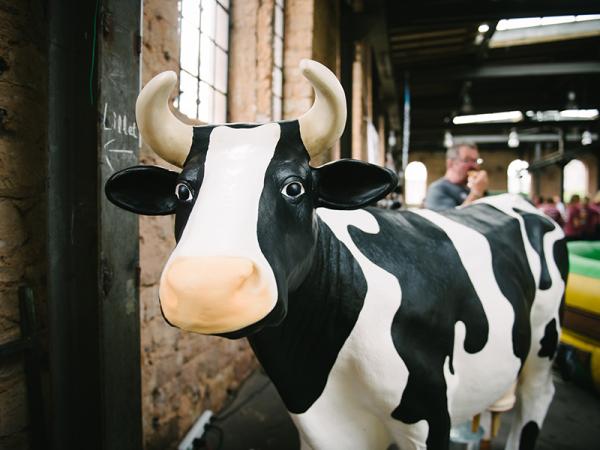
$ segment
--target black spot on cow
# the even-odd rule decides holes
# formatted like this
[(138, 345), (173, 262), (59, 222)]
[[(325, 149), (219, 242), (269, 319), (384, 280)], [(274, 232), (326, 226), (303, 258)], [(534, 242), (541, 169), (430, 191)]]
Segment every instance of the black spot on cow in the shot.
[(543, 338), (540, 341), (541, 347), (538, 353), (538, 357), (548, 357), (551, 361), (555, 354), (557, 348), (558, 342), (558, 333), (557, 328), (556, 319), (553, 319), (546, 325)]
[(566, 242), (566, 239), (561, 239), (554, 242), (553, 253), (553, 257), (557, 265), (562, 279), (566, 284), (568, 276), (569, 270), (569, 265), (568, 250)]
[[(353, 329), (363, 305), (367, 289), (366, 281), (362, 270), (345, 245), (338, 240), (326, 224), (320, 220), (317, 249), (311, 271), (299, 288), (289, 295), (287, 317), (279, 326), (266, 328), (248, 338), (251, 345), (260, 362), (277, 389), (289, 412), (297, 414), (307, 411), (323, 392), (330, 372), (343, 345)], [(315, 291), (320, 295), (315, 298)]]
[(555, 227), (549, 220), (537, 214), (528, 213), (513, 207), (514, 211), (521, 215), (524, 221), (525, 228), (529, 242), (539, 256), (541, 261), (541, 271), (539, 285), (539, 290), (548, 290), (552, 285), (552, 280), (549, 273), (543, 245), (544, 234), (553, 230)]
[[(560, 272), (561, 277), (566, 285), (568, 276), (569, 268), (568, 251), (565, 238), (555, 242), (553, 249), (553, 256), (556, 263)], [(563, 293), (559, 310), (559, 323), (562, 327), (564, 315), (565, 297)]]
[(368, 210), (376, 217), (380, 230), (376, 235), (365, 233), (357, 228), (350, 227), (351, 237), (363, 254), (373, 262), (398, 278), (402, 292), (401, 305), (394, 318), (390, 332), (395, 348), (407, 366), (409, 375), (406, 387), (399, 406), (392, 412), (392, 417), (406, 423), (414, 423), (425, 418), (429, 425), (428, 448), (448, 448), (449, 442), (450, 418), (448, 414), (444, 365), (448, 357), (452, 372), (455, 323), (461, 320), (466, 326), (465, 351), (472, 353), (480, 351), (488, 340), (489, 325), (481, 303), (462, 264), (458, 253), (449, 238), (440, 228), (418, 215), (408, 212), (396, 213), (373, 208)]
[(534, 422), (530, 420), (523, 428), (521, 432), (519, 447), (519, 450), (533, 450), (539, 433), (539, 429), (538, 425)]
[(279, 295), (288, 297), (278, 299), (278, 306), (284, 309), (285, 320), (271, 321), (276, 326), (267, 326), (249, 338), (250, 344), (290, 412), (298, 414), (305, 412), (322, 394), (330, 372), (342, 347), (353, 329), (363, 305), (367, 289), (366, 279), (359, 265), (345, 245), (340, 242), (328, 226), (315, 215), (313, 195), (306, 195), (293, 205), (281, 195), (282, 185), (292, 178), (303, 183), (307, 193), (314, 192), (309, 157), (302, 143), (298, 121), (280, 122), (281, 132), (274, 156), (266, 170), (264, 186), (259, 203), (257, 231), (261, 251), (274, 271)]
[(521, 368), (528, 354), (531, 342), (531, 325), (529, 321), (530, 312), (535, 296), (536, 288), (534, 278), (526, 254), (520, 227), (518, 220), (487, 204), (477, 204), (465, 209), (451, 210), (443, 213), (448, 218), (471, 228), (484, 235), (490, 245), (494, 275), (500, 290), (513, 307), (515, 320), (512, 331), (514, 355), (521, 360)]

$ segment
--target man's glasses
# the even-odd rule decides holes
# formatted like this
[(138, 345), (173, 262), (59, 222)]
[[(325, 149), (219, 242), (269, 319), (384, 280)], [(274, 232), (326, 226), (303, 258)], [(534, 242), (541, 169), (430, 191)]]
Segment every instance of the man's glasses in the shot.
[(456, 158), (456, 160), (466, 164), (475, 164), (479, 165), (483, 164), (484, 160), (481, 158), (474, 159), (472, 158)]

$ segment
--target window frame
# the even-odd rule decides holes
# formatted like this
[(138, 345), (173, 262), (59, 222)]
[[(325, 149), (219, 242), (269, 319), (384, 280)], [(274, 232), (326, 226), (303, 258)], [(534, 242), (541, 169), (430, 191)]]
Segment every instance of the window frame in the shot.
[[(184, 114), (192, 119), (207, 123), (226, 123), (228, 115), (229, 63), (231, 11), (229, 0), (178, 0), (178, 25), (180, 49), (179, 56), (179, 93), (175, 101), (175, 106)], [(186, 61), (189, 57), (184, 56), (184, 39), (190, 36), (195, 40), (191, 45), (192, 52), (195, 48), (198, 56), (190, 58), (197, 64), (186, 66)], [(206, 18), (206, 14), (213, 14), (212, 21)], [(192, 30), (188, 35), (186, 31), (186, 26), (190, 26)], [(186, 96), (186, 90), (192, 91), (191, 97)], [(185, 3), (191, 3), (192, 7), (186, 7)], [(188, 20), (190, 12), (195, 15)], [(194, 8), (198, 10), (196, 15)], [(203, 60), (207, 61), (204, 66)]]

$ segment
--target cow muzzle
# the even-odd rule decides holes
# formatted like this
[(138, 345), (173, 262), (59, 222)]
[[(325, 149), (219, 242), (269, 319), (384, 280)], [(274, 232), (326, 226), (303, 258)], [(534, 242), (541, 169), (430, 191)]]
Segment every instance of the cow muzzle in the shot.
[(172, 324), (184, 330), (205, 334), (216, 334), (236, 331), (257, 322), (268, 314), (275, 307), (276, 297), (257, 265), (247, 258), (229, 257), (196, 257), (178, 256), (163, 271), (160, 284), (159, 295), (162, 309), (166, 319)]

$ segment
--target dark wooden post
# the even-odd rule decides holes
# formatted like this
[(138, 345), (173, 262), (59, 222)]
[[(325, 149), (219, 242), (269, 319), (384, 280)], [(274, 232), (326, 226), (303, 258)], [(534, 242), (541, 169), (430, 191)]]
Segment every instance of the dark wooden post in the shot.
[(140, 0), (100, 0), (85, 2), (67, 2), (51, 0), (48, 5), (49, 24), (48, 239), (48, 291), (51, 411), (50, 418), (51, 444), (49, 448), (64, 450), (85, 448), (91, 450), (138, 449), (142, 447), (138, 283), (138, 218), (107, 203), (104, 193), (104, 182), (114, 171), (138, 163), (138, 135), (134, 120), (134, 107), (140, 85)]
[(141, 389), (139, 309), (139, 268), (138, 217), (112, 205), (104, 194), (104, 183), (115, 171), (138, 164), (139, 135), (135, 121), (135, 103), (140, 86), (140, 58), (141, 44), (140, 21), (140, 0), (104, 0), (98, 27), (98, 97), (97, 101), (99, 177), (99, 244), (100, 352), (102, 364), (103, 429), (104, 449), (111, 450), (141, 448)]

